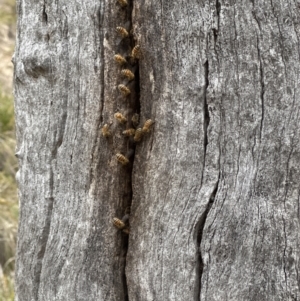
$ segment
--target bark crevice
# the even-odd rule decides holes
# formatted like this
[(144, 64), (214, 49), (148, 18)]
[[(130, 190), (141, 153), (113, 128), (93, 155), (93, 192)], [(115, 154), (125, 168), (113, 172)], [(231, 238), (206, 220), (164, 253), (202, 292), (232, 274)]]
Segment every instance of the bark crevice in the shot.
[[(39, 300), (39, 290), (40, 286), (43, 261), (49, 236), (51, 224), (52, 213), (53, 209), (54, 200), (53, 196), (45, 199), (47, 208), (46, 209), (46, 213), (45, 224), (43, 228), (42, 232), (40, 236), (41, 238), (38, 245), (39, 251), (38, 249), (37, 256), (37, 261), (35, 273), (35, 281), (36, 285), (35, 296), (35, 300)], [(50, 187), (51, 185), (51, 180), (50, 182)]]
[[(207, 216), (213, 203), (218, 187), (218, 181), (210, 197), (206, 207), (197, 224), (195, 231), (197, 252), (196, 255), (196, 279), (195, 283), (196, 283), (194, 301), (200, 301), (201, 297), (200, 298), (201, 288), (201, 282), (203, 271), (203, 260), (200, 248), (203, 234), (203, 231)], [(201, 182), (201, 187), (202, 185), (205, 168), (206, 155), (208, 142), (208, 135), (207, 131), (210, 120), (207, 99), (207, 91), (209, 84), (209, 64), (207, 59), (204, 65), (205, 86), (204, 88), (203, 111), (203, 115), (204, 146), (204, 161)]]
[(217, 21), (217, 31), (218, 32), (214, 31), (215, 37), (215, 44), (217, 40), (217, 34), (220, 29), (220, 18), (221, 4), (219, 0), (216, 0), (216, 5)]
[[(259, 34), (257, 34), (257, 51), (259, 64), (260, 82), (261, 90), (260, 94), (261, 106), (261, 115), (260, 134), (260, 141), (262, 137), (263, 124), (264, 120), (264, 95), (265, 91), (264, 76), (263, 64), (261, 55), (260, 46)], [(255, 9), (255, 1), (253, 0), (251, 0), (253, 8), (252, 14), (254, 19), (257, 24), (259, 30), (261, 33), (261, 26), (256, 14)]]
[(287, 257), (286, 253), (287, 245), (287, 241), (286, 226), (284, 217), (282, 216), (283, 225), (284, 239), (284, 243), (283, 260), (283, 267), (285, 278), (286, 289), (288, 289), (287, 279), (286, 264), (286, 257)]
[(203, 235), (204, 228), (208, 214), (214, 202), (216, 193), (217, 193), (218, 188), (219, 180), (218, 180), (212, 193), (211, 194), (210, 198), (205, 210), (201, 216), (196, 226), (196, 231), (195, 229), (196, 237), (197, 255), (196, 262), (197, 260), (196, 267), (196, 281), (195, 296), (194, 300), (197, 301), (201, 301), (201, 283), (204, 265), (201, 250), (201, 246)]
[[(125, 301), (129, 301), (128, 288), (126, 272), (126, 267), (127, 257), (129, 238), (130, 232), (129, 235), (123, 235), (122, 244), (122, 248), (124, 256), (124, 266), (122, 274), (122, 278), (124, 293)], [(131, 207), (133, 196), (133, 187), (132, 183), (133, 175), (133, 167), (135, 155), (136, 145), (129, 142), (129, 147), (128, 154), (130, 154), (131, 158), (131, 164), (129, 172), (128, 170), (129, 176), (129, 182), (131, 194), (129, 199), (129, 203), (127, 204), (129, 208)], [(139, 65), (137, 61), (136, 65), (135, 76), (135, 96), (136, 94), (135, 105), (134, 109), (139, 115), (140, 113), (140, 84)]]
[(257, 37), (257, 47), (259, 63), (260, 77), (260, 81), (261, 89), (260, 93), (261, 105), (261, 115), (260, 134), (260, 141), (262, 137), (263, 124), (264, 120), (264, 95), (265, 91), (264, 76), (263, 64), (261, 56), (260, 47), (259, 37)]
[(44, 1), (43, 8), (42, 17), (43, 23), (47, 24), (48, 22), (48, 16), (46, 12), (46, 4)]
[[(133, 98), (130, 102), (132, 105), (131, 110), (136, 113), (140, 115), (140, 79), (139, 64), (137, 59), (133, 67), (134, 77), (134, 84), (130, 86), (134, 89)], [(128, 181), (129, 181), (128, 185), (130, 188), (130, 196), (126, 204), (126, 211), (131, 207), (133, 196), (133, 187), (132, 183), (133, 175), (133, 166), (135, 157), (136, 145), (130, 138), (128, 141), (128, 147), (127, 156), (131, 163), (128, 169)], [(129, 301), (128, 287), (126, 271), (127, 258), (129, 239), (130, 231), (129, 227), (129, 235), (122, 234), (122, 256), (124, 260), (122, 275), (122, 280), (124, 295), (124, 300)], [(133, 4), (134, 6), (133, 0), (127, 2), (129, 5), (128, 10), (128, 18), (130, 21), (130, 32), (132, 32), (133, 22)], [(129, 39), (129, 43), (132, 49), (135, 45), (134, 37), (130, 33)], [(128, 212), (130, 213), (130, 208)], [(130, 217), (129, 220), (130, 223)]]
[(124, 254), (124, 267), (122, 273), (122, 280), (124, 295), (124, 301), (129, 301), (128, 288), (126, 272), (126, 264), (128, 248), (129, 236), (130, 235), (122, 234), (123, 238), (122, 239), (122, 246)]
[(208, 59), (204, 64), (204, 71), (205, 83), (204, 90), (203, 109), (203, 133), (204, 131), (203, 146), (204, 151), (203, 162), (204, 162), (203, 167), (201, 178), (201, 187), (202, 185), (205, 167), (206, 155), (207, 145), (208, 143), (207, 130), (210, 120), (208, 108), (207, 99), (207, 91), (209, 83), (208, 77), (209, 71), (209, 66)]
[(207, 91), (209, 83), (208, 75), (209, 71), (209, 66), (208, 59), (204, 65), (205, 79), (205, 84), (204, 103), (203, 109), (204, 119), (204, 158), (204, 162), (205, 164), (205, 160), (207, 145), (208, 143), (207, 130), (210, 120), (208, 108), (207, 99)]

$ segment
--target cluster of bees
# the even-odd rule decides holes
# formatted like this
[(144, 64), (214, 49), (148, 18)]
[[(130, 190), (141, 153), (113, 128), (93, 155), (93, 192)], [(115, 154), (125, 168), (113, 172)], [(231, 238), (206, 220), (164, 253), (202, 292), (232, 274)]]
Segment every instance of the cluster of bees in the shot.
[[(144, 135), (150, 132), (151, 126), (155, 123), (150, 119), (146, 120), (143, 125), (144, 126), (139, 127), (139, 114), (133, 114), (132, 118), (128, 120), (128, 116), (123, 116), (127, 113), (116, 112), (114, 115), (114, 119), (118, 122), (117, 123), (125, 127), (121, 134), (125, 137), (131, 140), (135, 143), (141, 141)], [(126, 56), (126, 58), (120, 54), (114, 55), (114, 60), (121, 68), (120, 75), (127, 80), (127, 84), (135, 79), (135, 73), (129, 68), (134, 64), (141, 58), (141, 49), (140, 45), (135, 45), (132, 49), (130, 55)], [(113, 218), (113, 224), (124, 233), (129, 234), (129, 228), (128, 224), (129, 216), (130, 215), (126, 214), (122, 219)], [(130, 88), (124, 84), (118, 84), (118, 90), (122, 96), (126, 99), (132, 94)], [(115, 156), (116, 160), (122, 165), (127, 166), (130, 162), (129, 155), (124, 155), (118, 152)], [(119, 26), (115, 28), (117, 35), (122, 39), (127, 39), (130, 35), (126, 28)], [(101, 130), (104, 137), (108, 138), (112, 136), (111, 124), (104, 124)], [(127, 0), (117, 0), (119, 4), (122, 8), (126, 8), (128, 5)], [(125, 128), (129, 123), (130, 127)]]

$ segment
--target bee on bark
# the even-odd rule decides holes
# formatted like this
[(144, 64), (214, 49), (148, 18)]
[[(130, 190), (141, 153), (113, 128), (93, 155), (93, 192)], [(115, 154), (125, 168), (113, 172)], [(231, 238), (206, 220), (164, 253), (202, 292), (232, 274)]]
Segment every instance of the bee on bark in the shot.
[(135, 132), (134, 141), (135, 141), (137, 142), (141, 140), (143, 136), (143, 132), (142, 128), (138, 128)]
[(128, 4), (127, 0), (118, 0), (118, 2), (121, 6), (122, 7), (126, 7)]
[(127, 228), (123, 229), (122, 232), (126, 234), (130, 234), (130, 230)]
[(109, 130), (109, 126), (110, 125), (106, 124), (102, 127), (101, 132), (102, 130), (102, 135), (105, 137), (110, 137), (111, 136), (111, 132)]
[(133, 80), (135, 76), (134, 75), (129, 69), (123, 69), (121, 72), (122, 76), (123, 76), (130, 80)]
[(124, 131), (123, 130), (123, 135), (128, 136), (134, 136), (135, 134), (135, 129), (131, 128), (128, 129)]
[(116, 155), (118, 162), (119, 162), (123, 165), (127, 165), (129, 162), (129, 160), (123, 155), (119, 153), (116, 154)]
[(113, 223), (116, 227), (117, 228), (120, 230), (122, 230), (123, 233), (127, 234), (131, 233), (130, 232), (128, 225), (129, 217), (129, 213), (125, 213), (125, 214), (121, 220), (120, 219), (115, 217), (114, 219), (113, 217)]
[(126, 85), (120, 84), (118, 87), (119, 91), (123, 94), (122, 95), (126, 97), (127, 96), (131, 93), (130, 89), (125, 86)]
[(131, 55), (134, 59), (140, 59), (141, 57), (141, 47), (140, 45), (136, 45), (132, 50)]
[(134, 127), (137, 127), (139, 123), (139, 114), (135, 113), (132, 117), (132, 119), (131, 120)]
[(122, 114), (119, 112), (118, 112), (114, 114), (115, 119), (116, 119), (121, 123), (123, 124), (127, 122), (127, 118)]
[(125, 228), (126, 227), (125, 223), (121, 220), (115, 217), (114, 219), (113, 217), (113, 222), (114, 226), (115, 226), (119, 229), (121, 230)]
[(147, 133), (150, 132), (150, 128), (154, 123), (151, 119), (147, 119), (149, 120), (146, 120), (142, 129), (143, 133)]
[(122, 56), (120, 54), (116, 54), (114, 57), (114, 59), (119, 65), (123, 65), (127, 63), (126, 59)]
[(118, 26), (120, 27), (116, 27), (116, 31), (120, 37), (121, 36), (123, 38), (129, 37), (128, 36), (129, 34), (125, 28)]

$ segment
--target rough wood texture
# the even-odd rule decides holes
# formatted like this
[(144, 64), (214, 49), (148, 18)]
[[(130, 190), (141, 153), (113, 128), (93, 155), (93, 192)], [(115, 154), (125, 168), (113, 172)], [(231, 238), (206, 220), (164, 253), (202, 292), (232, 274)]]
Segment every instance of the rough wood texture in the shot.
[(129, 240), (127, 275), (129, 294), (129, 300), (199, 300), (202, 263), (199, 248), (200, 238), (209, 200), (217, 184), (219, 175), (219, 147), (218, 143), (219, 121), (218, 116), (211, 116), (209, 131), (209, 142), (207, 146), (207, 134), (208, 114), (206, 101), (208, 64), (205, 52), (207, 46), (202, 15), (203, 5), (197, 1), (179, 2), (138, 1), (134, 13), (135, 29), (144, 48), (144, 58), (140, 63), (141, 115), (154, 118), (156, 122), (152, 135), (137, 147), (134, 163), (132, 213), (130, 222), (132, 229)]
[[(300, 300), (299, 255), (299, 180), (300, 176), (299, 127), (299, 4), (295, 1), (188, 1), (180, 2), (149, 0), (133, 1), (124, 9), (116, 1), (41, 1), (27, 0), (18, 2), (18, 37), (15, 55), (15, 88), (19, 170), (18, 174), (21, 206), (16, 275), (16, 300), (118, 300), (143, 301), (178, 300), (225, 301)], [(156, 121), (150, 132), (135, 146), (131, 139), (123, 137), (122, 130), (131, 126), (130, 122), (123, 126), (114, 121), (114, 113), (122, 111), (130, 121), (132, 115), (140, 110), (141, 126), (148, 117)], [(142, 46), (142, 58), (138, 64), (129, 64), (137, 79), (129, 83), (120, 76), (120, 68), (113, 60), (114, 54), (128, 55), (136, 42)], [(131, 204), (129, 243), (127, 236), (113, 227), (112, 217), (121, 218)], [(132, 20), (133, 36), (121, 41), (114, 29), (123, 25), (130, 33)], [(123, 166), (116, 161), (115, 153), (132, 154), (129, 166)], [(118, 84), (125, 84), (133, 91), (127, 99), (122, 98), (117, 88)], [(112, 137), (104, 138), (100, 130), (103, 125), (112, 122)]]
[[(133, 187), (133, 200), (127, 274), (130, 300), (299, 300), (299, 174), (299, 132), (298, 128), (299, 100), (299, 62), (298, 41), (299, 27), (296, 3), (289, 1), (236, 2), (230, 1), (190, 1), (183, 3), (138, 1), (135, 12), (136, 28), (146, 48), (145, 60), (141, 61), (141, 113), (155, 115), (156, 127), (150, 141), (137, 148), (135, 159)], [(206, 103), (208, 108), (209, 126), (205, 131)], [(201, 260), (196, 252), (201, 239)]]
[(122, 246), (127, 239), (112, 226), (112, 217), (121, 217), (131, 198), (131, 187), (128, 175), (129, 169), (119, 165), (114, 155), (118, 152), (125, 152), (126, 148), (120, 127), (114, 122), (115, 135), (107, 140), (101, 134), (100, 127), (114, 120), (113, 113), (126, 107), (127, 103), (119, 97), (117, 86), (120, 80), (117, 76), (119, 69), (112, 58), (120, 45), (116, 41), (115, 27), (128, 18), (126, 10), (121, 10), (114, 2), (83, 1), (46, 2), (40, 1), (18, 1), (19, 25), (18, 38), (15, 56), (15, 83), (18, 154), (20, 160), (19, 181), (21, 207), (16, 275), (17, 300), (123, 300), (127, 291), (123, 289), (125, 254)]

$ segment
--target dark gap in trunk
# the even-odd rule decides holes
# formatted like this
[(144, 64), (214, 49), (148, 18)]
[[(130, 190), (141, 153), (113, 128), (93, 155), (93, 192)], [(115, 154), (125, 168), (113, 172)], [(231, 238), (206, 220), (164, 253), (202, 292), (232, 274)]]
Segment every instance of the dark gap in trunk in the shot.
[(203, 168), (201, 178), (201, 187), (203, 180), (205, 167), (206, 155), (207, 144), (208, 144), (207, 130), (210, 120), (208, 108), (207, 99), (207, 90), (209, 83), (208, 77), (209, 69), (208, 61), (206, 61), (204, 65), (204, 71), (205, 83), (203, 95), (203, 120), (203, 131), (204, 135), (203, 142), (204, 153), (203, 158)]
[[(204, 157), (205, 155), (206, 157), (206, 150), (208, 142), (207, 134), (207, 130), (210, 120), (207, 101), (206, 93), (207, 95), (207, 90), (209, 83), (208, 76), (208, 72), (209, 68), (208, 61), (206, 61), (205, 65), (204, 63), (205, 77), (205, 86), (204, 103), (203, 107), (204, 121)], [(205, 160), (205, 156), (204, 158), (204, 162)]]
[[(199, 301), (201, 292), (201, 282), (203, 271), (203, 261), (200, 247), (202, 242), (203, 230), (205, 225), (206, 219), (214, 201), (218, 188), (218, 180), (210, 197), (205, 209), (203, 213), (200, 217), (198, 222), (195, 228), (194, 238), (196, 245), (197, 250), (196, 253), (196, 282), (194, 296), (194, 301)], [(209, 125), (210, 121), (208, 106), (207, 101), (207, 91), (209, 83), (209, 64), (207, 60), (204, 65), (205, 86), (204, 87), (203, 112), (203, 127), (204, 137), (203, 142), (204, 152), (203, 161), (204, 159), (201, 181), (201, 186), (202, 186), (205, 168), (206, 155), (208, 142), (208, 136), (207, 129)]]
[[(140, 114), (140, 82), (139, 65), (138, 60), (134, 61), (128, 53), (127, 59), (129, 60), (129, 68), (134, 74), (134, 80), (128, 83), (128, 85), (132, 92), (129, 101), (130, 106), (129, 110), (132, 116), (135, 114)], [(129, 188), (129, 192), (127, 197), (125, 199), (124, 206), (126, 214), (130, 213), (130, 209), (132, 201), (133, 195), (132, 181), (133, 171), (133, 166), (135, 154), (136, 145), (131, 136), (128, 140), (128, 147), (127, 156), (130, 161), (130, 165), (128, 168), (128, 175), (127, 184)], [(124, 295), (124, 300), (129, 301), (127, 280), (126, 273), (126, 263), (128, 247), (129, 238), (129, 234), (122, 233), (122, 260), (124, 260), (122, 275), (122, 280)], [(128, 0), (128, 6), (127, 10), (128, 20), (130, 20), (130, 27), (129, 31), (130, 35), (128, 42), (131, 51), (135, 45), (134, 38), (132, 34), (132, 22), (133, 0)], [(131, 122), (131, 127), (134, 127), (133, 122)]]
[(194, 300), (196, 301), (200, 301), (201, 299), (200, 295), (201, 293), (201, 283), (204, 265), (201, 252), (201, 245), (203, 234), (203, 232), (207, 217), (212, 206), (214, 202), (216, 193), (217, 193), (219, 180), (216, 184), (214, 189), (210, 197), (209, 201), (205, 210), (197, 223), (195, 232), (196, 238), (197, 253), (196, 254), (196, 281), (195, 296)]
[(46, 3), (44, 2), (43, 6), (42, 19), (43, 23), (47, 24), (48, 22), (48, 17), (46, 11)]
[(212, 29), (214, 37), (214, 44), (215, 46), (217, 41), (218, 35), (218, 33), (220, 29), (220, 19), (221, 3), (218, 1), (220, 0), (216, 0), (216, 6), (217, 22), (217, 28), (214, 28)]
[(221, 4), (219, 0), (216, 0), (216, 8), (218, 23), (218, 32), (219, 30), (220, 18)]

